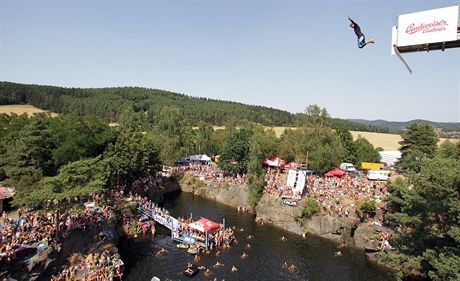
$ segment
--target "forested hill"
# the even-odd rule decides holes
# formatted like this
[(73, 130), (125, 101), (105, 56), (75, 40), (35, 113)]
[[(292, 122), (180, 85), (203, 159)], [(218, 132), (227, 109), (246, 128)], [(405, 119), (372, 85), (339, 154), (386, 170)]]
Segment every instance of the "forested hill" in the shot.
[(418, 119), (405, 122), (401, 122), (381, 120), (373, 120), (353, 119), (349, 119), (349, 121), (360, 123), (366, 125), (372, 125), (378, 127), (387, 127), (391, 132), (395, 132), (399, 133), (404, 131), (408, 127), (412, 124), (416, 123), (417, 124), (427, 124), (434, 128), (439, 128), (446, 132), (450, 132), (455, 131), (460, 132), (460, 122), (435, 122), (426, 120)]
[(211, 124), (221, 125), (233, 118), (237, 121), (245, 119), (266, 125), (279, 126), (290, 125), (293, 120), (293, 114), (286, 111), (259, 106), (254, 106), (233, 102), (193, 97), (161, 90), (135, 87), (109, 88), (67, 88), (51, 86), (28, 85), (8, 82), (0, 82), (1, 93), (0, 98), (0, 104), (31, 104), (37, 107), (58, 113), (64, 113), (77, 112), (83, 115), (94, 114), (110, 121), (117, 121), (119, 115), (127, 106), (132, 105), (135, 111), (141, 111), (146, 112), (153, 117), (166, 105), (176, 105), (193, 125), (201, 121)]
[[(110, 121), (117, 122), (122, 111), (131, 105), (135, 112), (145, 112), (152, 122), (164, 106), (175, 106), (179, 108), (190, 123), (195, 126), (201, 121), (214, 125), (222, 125), (231, 120), (238, 122), (242, 120), (248, 120), (268, 126), (299, 126), (306, 114), (293, 114), (289, 112), (277, 109), (260, 106), (248, 105), (241, 103), (194, 97), (162, 90), (136, 87), (101, 88), (68, 88), (52, 86), (31, 85), (8, 82), (0, 82), (0, 104), (30, 104), (46, 110), (58, 113), (65, 113), (76, 112), (82, 115), (93, 114)], [(332, 128), (343, 127), (349, 130), (386, 132), (386, 129), (370, 125), (365, 125), (350, 121), (338, 119), (332, 119)]]

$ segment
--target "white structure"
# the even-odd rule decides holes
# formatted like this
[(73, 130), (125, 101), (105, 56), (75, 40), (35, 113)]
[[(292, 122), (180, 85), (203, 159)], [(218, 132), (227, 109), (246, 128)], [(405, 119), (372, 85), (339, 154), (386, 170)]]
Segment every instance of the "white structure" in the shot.
[(388, 179), (390, 172), (391, 171), (383, 170), (369, 170), (367, 176), (368, 179), (371, 180), (377, 180), (384, 181), (388, 180)]
[(340, 169), (341, 170), (347, 172), (354, 172), (356, 170), (353, 164), (351, 163), (341, 163), (339, 167)]
[(401, 15), (397, 17), (397, 26), (393, 26), (392, 39), (392, 54), (394, 54), (395, 48), (401, 53), (422, 51), (439, 50), (450, 48), (460, 47), (460, 34), (458, 33), (459, 21), (459, 5), (448, 7), (413, 13)]
[(388, 166), (392, 166), (397, 162), (398, 162), (401, 157), (401, 152), (399, 151), (380, 151), (379, 153), (381, 158), (379, 163), (383, 163), (387, 165)]
[(306, 179), (306, 171), (289, 170), (288, 177), (286, 184), (286, 186), (287, 186), (291, 187), (295, 195), (302, 196), (305, 187)]
[(455, 6), (413, 13), (402, 15), (397, 18), (397, 25), (392, 27), (392, 35), (391, 54), (396, 54), (406, 67), (411, 74), (412, 71), (406, 61), (402, 58), (401, 53), (407, 53), (423, 51), (443, 50), (450, 48), (456, 48), (460, 47), (460, 25), (459, 14), (460, 6)]

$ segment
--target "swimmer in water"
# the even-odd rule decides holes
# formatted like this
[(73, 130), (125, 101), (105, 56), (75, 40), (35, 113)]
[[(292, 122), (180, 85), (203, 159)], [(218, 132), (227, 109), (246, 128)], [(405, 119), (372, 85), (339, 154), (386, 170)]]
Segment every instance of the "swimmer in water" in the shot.
[(204, 273), (205, 276), (208, 277), (213, 273), (208, 269), (206, 269), (206, 271)]
[(233, 264), (231, 271), (232, 272), (237, 272), (238, 270)]
[(246, 253), (244, 253), (241, 255), (241, 259), (245, 259), (249, 257), (248, 256)]
[(201, 259), (198, 255), (195, 255), (194, 260), (195, 261), (197, 262), (198, 261)]
[(224, 264), (221, 263), (217, 261), (215, 265), (213, 265), (213, 268), (224, 267)]
[(164, 248), (161, 248), (156, 254), (157, 257), (159, 257), (163, 255), (167, 252)]
[(297, 268), (293, 263), (288, 269), (290, 272), (294, 272)]
[(247, 238), (249, 240), (253, 238), (253, 236), (252, 235), (248, 235)]
[(246, 246), (246, 249), (251, 249), (252, 248), (251, 244), (248, 243)]
[(285, 261), (282, 265), (283, 270), (284, 269), (287, 269), (289, 267), (287, 263)]
[(338, 251), (334, 253), (334, 257), (338, 257), (343, 255), (341, 251)]
[(283, 235), (281, 238), (281, 239), (283, 242), (287, 241), (287, 237), (286, 239)]

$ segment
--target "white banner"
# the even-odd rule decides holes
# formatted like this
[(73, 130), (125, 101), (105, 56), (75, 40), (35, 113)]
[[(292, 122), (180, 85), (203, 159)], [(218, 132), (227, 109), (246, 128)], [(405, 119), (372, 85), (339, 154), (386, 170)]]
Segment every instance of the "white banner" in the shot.
[(415, 45), (439, 42), (453, 41), (457, 40), (457, 28), (459, 13), (459, 6), (448, 7), (403, 15), (398, 17), (398, 31), (397, 46), (404, 46)]

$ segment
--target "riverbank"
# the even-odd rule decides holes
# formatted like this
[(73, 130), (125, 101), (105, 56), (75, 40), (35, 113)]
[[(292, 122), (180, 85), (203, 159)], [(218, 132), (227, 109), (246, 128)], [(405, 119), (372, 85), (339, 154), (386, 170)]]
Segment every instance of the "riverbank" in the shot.
[(305, 206), (305, 202), (307, 198), (303, 198), (296, 207), (288, 206), (282, 203), (282, 199), (268, 194), (264, 194), (254, 210), (250, 205), (248, 199), (248, 189), (246, 185), (210, 184), (199, 187), (183, 182), (179, 182), (182, 191), (206, 198), (234, 208), (238, 208), (243, 207), (255, 214), (256, 218), (264, 223), (269, 223), (284, 230), (303, 236), (310, 234), (316, 235), (339, 243), (343, 243), (349, 246), (364, 250), (368, 253), (374, 253), (380, 251), (379, 246), (379, 234), (389, 230), (376, 225), (371, 225), (366, 222), (361, 222), (357, 214), (351, 210), (348, 217), (339, 218), (329, 215), (317, 214), (308, 219), (302, 217), (302, 212)]

